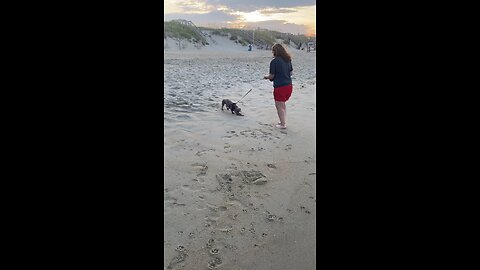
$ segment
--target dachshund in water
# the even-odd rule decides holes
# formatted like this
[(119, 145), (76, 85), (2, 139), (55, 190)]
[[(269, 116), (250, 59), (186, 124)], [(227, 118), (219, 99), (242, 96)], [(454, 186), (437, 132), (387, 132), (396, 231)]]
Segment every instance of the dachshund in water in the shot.
[(231, 114), (236, 114), (240, 116), (243, 116), (243, 114), (241, 114), (241, 109), (234, 103), (230, 100), (229, 99), (226, 99), (222, 100), (222, 112), (223, 110), (224, 105), (228, 111), (229, 110), (233, 113)]

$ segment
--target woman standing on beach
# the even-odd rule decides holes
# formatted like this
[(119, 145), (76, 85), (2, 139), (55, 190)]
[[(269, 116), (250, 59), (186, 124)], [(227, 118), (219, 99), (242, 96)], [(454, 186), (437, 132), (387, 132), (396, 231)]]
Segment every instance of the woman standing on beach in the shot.
[(265, 76), (264, 75), (264, 79), (268, 79), (273, 82), (274, 89), (273, 93), (278, 116), (280, 121), (276, 126), (277, 128), (284, 129), (286, 128), (286, 102), (290, 97), (293, 89), (292, 84), (291, 73), (293, 70), (291, 62), (291, 57), (286, 51), (281, 44), (276, 44), (272, 47), (272, 51), (274, 58), (270, 63), (270, 68), (269, 75)]

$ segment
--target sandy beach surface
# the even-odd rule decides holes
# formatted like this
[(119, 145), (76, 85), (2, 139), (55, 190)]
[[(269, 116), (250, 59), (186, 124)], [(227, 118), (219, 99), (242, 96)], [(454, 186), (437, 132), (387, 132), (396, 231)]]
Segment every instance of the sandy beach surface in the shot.
[[(271, 51), (248, 51), (240, 46), (223, 50), (220, 49), (164, 50), (164, 265), (164, 269), (316, 269), (315, 251), (316, 247), (316, 116), (316, 81), (315, 52), (288, 50), (293, 56), (293, 96), (287, 103), (287, 130), (280, 130), (274, 127), (278, 120), (272, 94), (272, 82), (262, 79), (268, 72), (269, 63), (272, 58)], [(221, 99), (239, 100), (249, 89), (254, 89), (238, 104), (245, 116), (239, 116), (221, 110)]]

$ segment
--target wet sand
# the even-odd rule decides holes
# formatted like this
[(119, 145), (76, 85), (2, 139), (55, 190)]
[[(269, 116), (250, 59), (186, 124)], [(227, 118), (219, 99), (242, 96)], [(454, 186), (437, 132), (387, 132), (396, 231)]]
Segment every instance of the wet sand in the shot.
[[(315, 142), (316, 122), (316, 81), (315, 54), (302, 51), (293, 51), (293, 94), (287, 105), (287, 130), (279, 130), (274, 127), (278, 120), (273, 100), (272, 83), (261, 78), (268, 73), (271, 51), (238, 52), (206, 51), (187, 51), (166, 51), (164, 66), (165, 91), (164, 108), (164, 269), (315, 269), (316, 263), (315, 253), (316, 187), (316, 146)], [(237, 101), (250, 89), (254, 89), (239, 104), (245, 116), (237, 116), (221, 109), (221, 101), (226, 98)]]

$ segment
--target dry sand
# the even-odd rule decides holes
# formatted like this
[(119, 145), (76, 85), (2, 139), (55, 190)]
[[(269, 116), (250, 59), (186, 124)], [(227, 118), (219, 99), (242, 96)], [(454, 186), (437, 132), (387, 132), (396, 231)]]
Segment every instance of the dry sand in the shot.
[[(261, 78), (268, 73), (268, 66), (272, 56), (270, 51), (195, 50), (164, 51), (165, 87), (164, 110), (164, 269), (315, 269), (316, 263), (315, 251), (316, 189), (316, 146), (315, 142), (316, 118), (316, 82), (315, 53), (292, 50), (294, 72), (292, 97), (287, 103), (287, 130), (280, 130), (273, 127), (278, 121), (272, 94), (272, 83)], [(237, 116), (221, 109), (221, 100), (227, 98), (235, 101), (241, 98), (249, 89), (253, 89), (239, 104), (245, 116)]]

